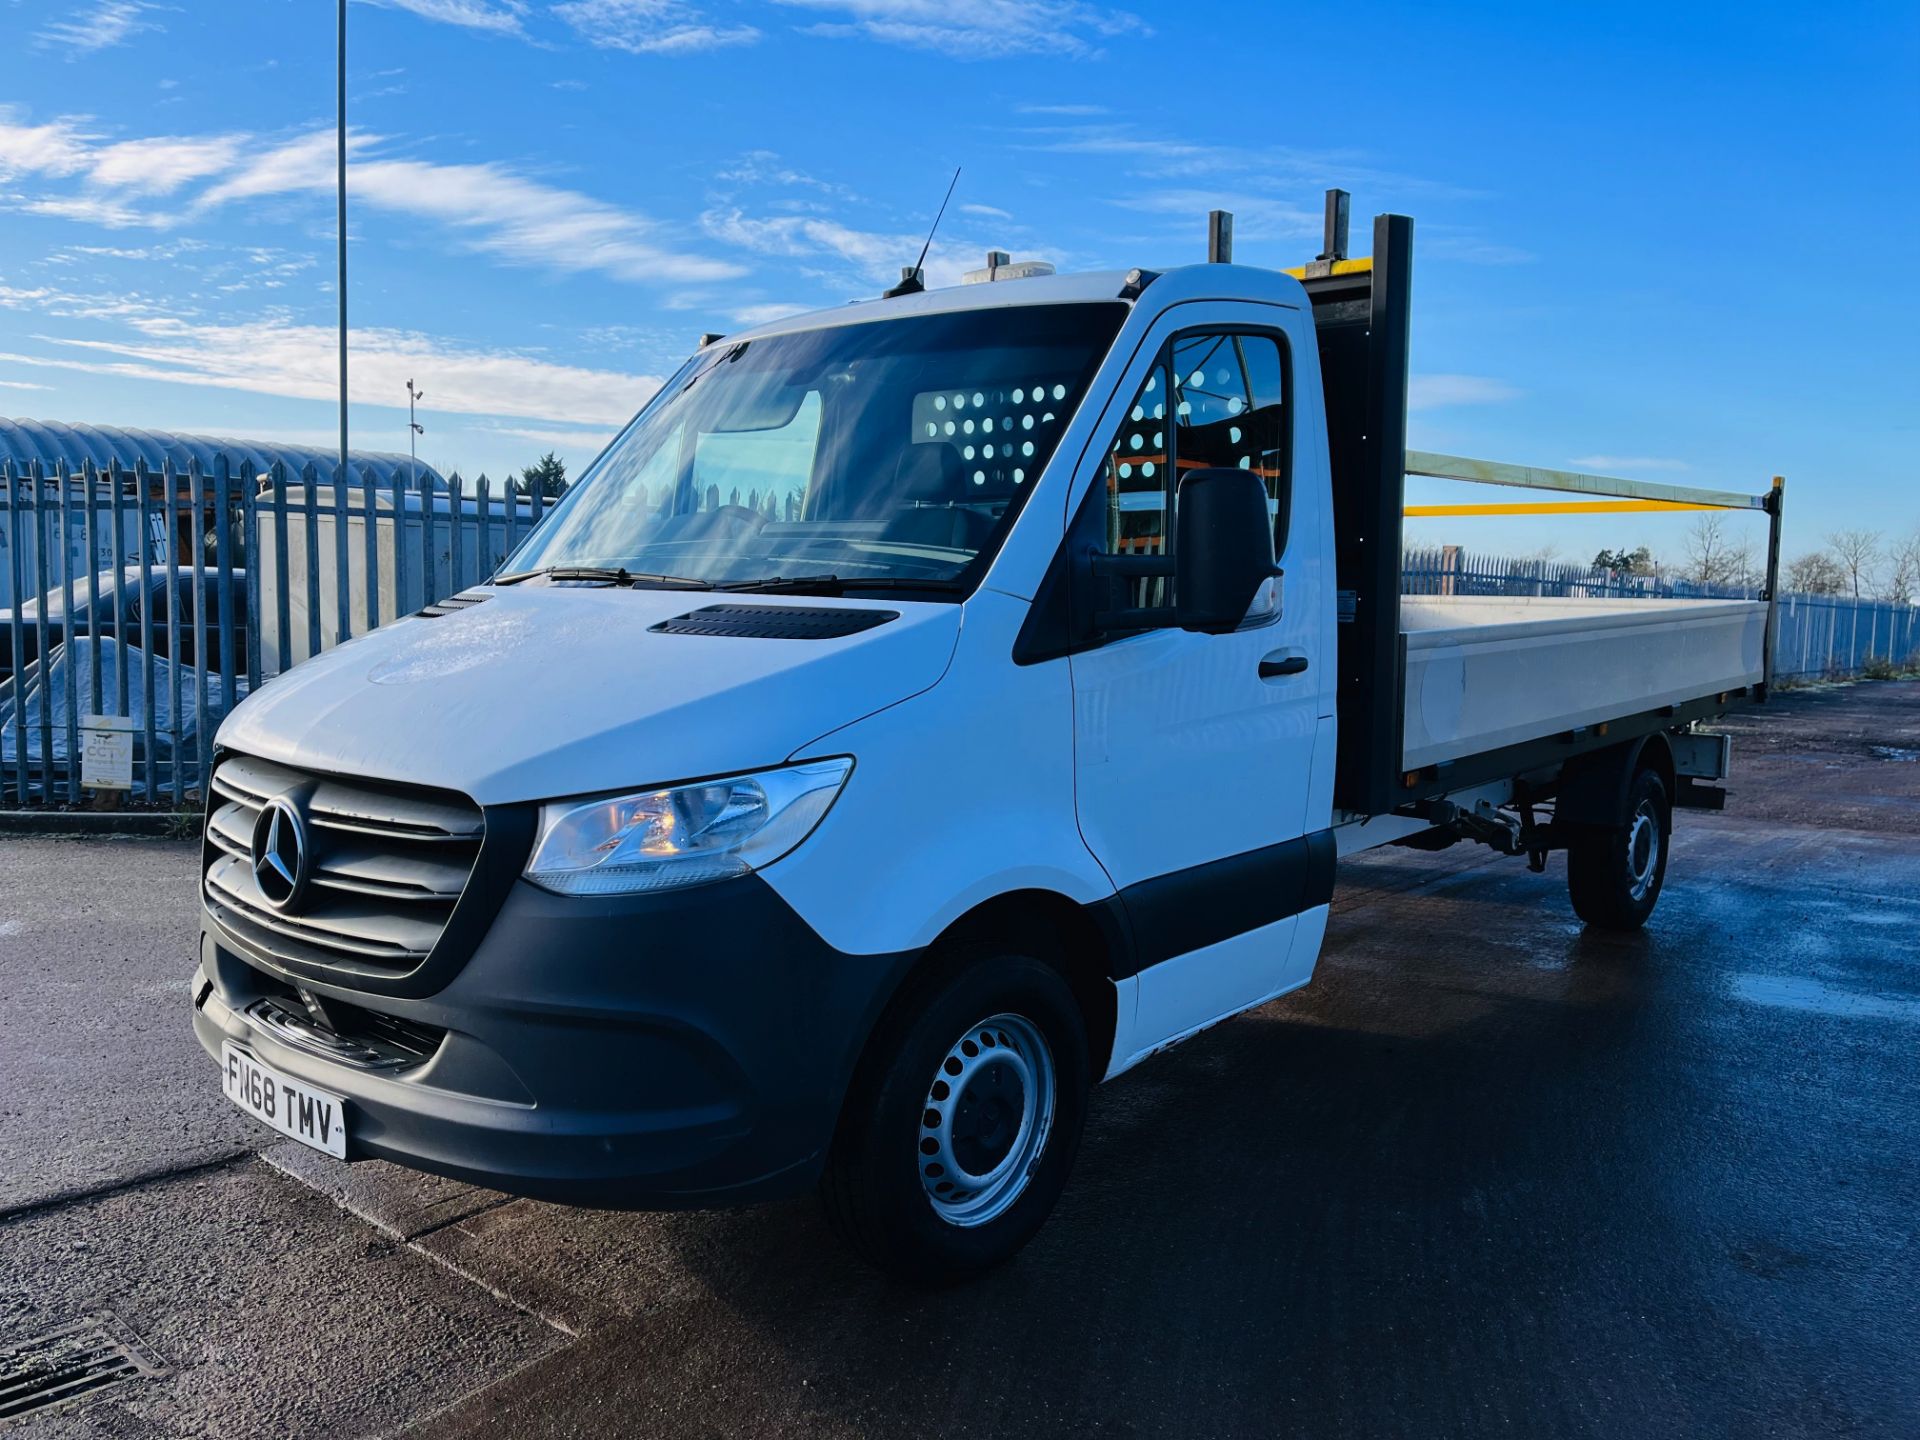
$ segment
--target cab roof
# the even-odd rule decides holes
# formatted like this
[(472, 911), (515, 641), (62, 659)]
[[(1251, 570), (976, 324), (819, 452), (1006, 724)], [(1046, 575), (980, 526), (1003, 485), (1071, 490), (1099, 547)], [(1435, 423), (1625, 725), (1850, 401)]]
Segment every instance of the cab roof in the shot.
[[(1106, 301), (1129, 304), (1122, 293), (1132, 272), (1111, 270), (1042, 276), (944, 287), (890, 299), (874, 298), (791, 316), (723, 337), (729, 342), (756, 339), (779, 334), (911, 316), (1022, 306)], [(1197, 300), (1245, 300), (1305, 307), (1308, 299), (1299, 280), (1284, 272), (1255, 266), (1204, 263), (1178, 267), (1154, 275), (1139, 298), (1151, 300), (1155, 307)]]

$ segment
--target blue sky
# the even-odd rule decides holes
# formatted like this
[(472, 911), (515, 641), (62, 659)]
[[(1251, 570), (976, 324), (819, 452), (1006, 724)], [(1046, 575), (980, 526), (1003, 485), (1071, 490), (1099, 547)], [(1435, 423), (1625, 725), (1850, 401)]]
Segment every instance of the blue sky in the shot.
[[(1837, 527), (1920, 528), (1920, 401), (1915, 401), (1920, 13), (1914, 6), (1119, 6), (1067, 0), (392, 0), (351, 6), (353, 426), (357, 446), (405, 449), (405, 379), (425, 389), (423, 455), (446, 469), (502, 475), (552, 447), (578, 469), (703, 332), (874, 293), (909, 260), (955, 164), (965, 170), (930, 267), (938, 284), (996, 245), (1075, 269), (1199, 260), (1207, 208), (1236, 211), (1238, 259), (1292, 265), (1317, 251), (1322, 189), (1353, 191), (1357, 251), (1376, 211), (1413, 213), (1417, 239), (1414, 445), (1470, 455), (1752, 490), (1791, 477), (1791, 552)], [(332, 442), (333, 11), (327, 0), (0, 0), (0, 273), (0, 413)], [(1643, 542), (1677, 554), (1684, 526), (1672, 516), (1600, 520), (1419, 522), (1415, 534), (1504, 550)]]

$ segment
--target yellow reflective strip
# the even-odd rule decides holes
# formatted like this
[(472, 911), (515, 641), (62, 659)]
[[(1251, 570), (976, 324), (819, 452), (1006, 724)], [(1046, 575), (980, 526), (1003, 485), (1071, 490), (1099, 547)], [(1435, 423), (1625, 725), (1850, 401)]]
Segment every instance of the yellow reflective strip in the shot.
[(1534, 504), (1524, 503), (1412, 505), (1406, 506), (1403, 513), (1411, 517), (1447, 517), (1593, 514), (1715, 510), (1723, 507), (1708, 504), (1653, 500), (1608, 500), (1602, 501)]
[[(1370, 273), (1372, 269), (1372, 257), (1358, 257), (1333, 262), (1329, 275), (1336, 276)], [(1307, 279), (1307, 266), (1286, 268), (1281, 272), (1298, 279)]]

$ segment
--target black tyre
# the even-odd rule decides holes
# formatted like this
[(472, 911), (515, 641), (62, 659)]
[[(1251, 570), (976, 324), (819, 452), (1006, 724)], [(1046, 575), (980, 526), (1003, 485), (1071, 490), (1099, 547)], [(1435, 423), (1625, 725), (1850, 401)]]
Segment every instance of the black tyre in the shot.
[(1628, 791), (1625, 824), (1609, 827), (1595, 827), (1574, 837), (1568, 848), (1568, 880), (1573, 909), (1584, 922), (1597, 928), (1623, 931), (1640, 928), (1652, 913), (1663, 887), (1672, 827), (1671, 801), (1665, 784), (1656, 772), (1644, 769), (1635, 774)]
[(834, 1228), (863, 1257), (896, 1277), (924, 1284), (953, 1284), (1010, 1258), (1036, 1233), (1053, 1208), (1069, 1175), (1085, 1120), (1090, 1074), (1085, 1024), (1071, 989), (1056, 969), (1036, 958), (995, 946), (967, 946), (952, 953), (895, 1005), (873, 1039), (847, 1099), (822, 1184), (823, 1201)]

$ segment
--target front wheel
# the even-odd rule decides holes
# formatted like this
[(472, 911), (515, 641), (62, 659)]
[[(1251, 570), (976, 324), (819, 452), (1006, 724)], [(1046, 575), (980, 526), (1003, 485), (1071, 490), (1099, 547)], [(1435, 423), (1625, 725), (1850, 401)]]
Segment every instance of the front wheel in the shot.
[(1605, 930), (1630, 930), (1641, 927), (1653, 911), (1663, 886), (1671, 835), (1671, 805), (1665, 784), (1656, 772), (1642, 769), (1634, 777), (1627, 795), (1627, 818), (1624, 824), (1589, 830), (1576, 836), (1568, 848), (1568, 881), (1574, 911), (1585, 923)]
[(937, 1285), (962, 1280), (1010, 1257), (1038, 1231), (1064, 1188), (1083, 1128), (1090, 1082), (1086, 1029), (1072, 991), (1056, 969), (1035, 958), (996, 947), (969, 947), (944, 958), (937, 971), (903, 998), (877, 1033), (846, 1103), (821, 1189), (829, 1217), (841, 1236), (865, 1258), (900, 1278)]

